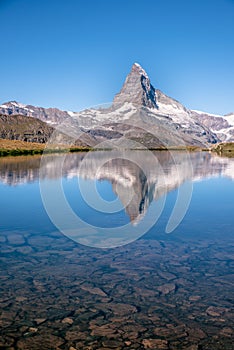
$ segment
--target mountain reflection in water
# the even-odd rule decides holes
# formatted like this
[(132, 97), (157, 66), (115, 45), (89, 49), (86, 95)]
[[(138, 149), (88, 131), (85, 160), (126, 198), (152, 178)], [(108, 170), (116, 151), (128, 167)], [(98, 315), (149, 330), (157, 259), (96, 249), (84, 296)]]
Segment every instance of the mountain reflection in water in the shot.
[[(67, 179), (78, 177), (84, 180), (104, 181), (105, 180), (111, 183), (113, 192), (117, 195), (123, 206), (132, 224), (136, 224), (146, 213), (152, 201), (158, 199), (170, 191), (178, 188), (186, 181), (196, 181), (211, 177), (220, 176), (228, 177), (234, 180), (234, 159), (224, 158), (205, 152), (193, 153), (159, 151), (161, 152), (129, 151), (94, 151), (96, 152), (69, 154), (65, 155), (48, 155), (43, 157), (43, 166), (41, 169), (41, 177), (48, 179), (59, 179), (61, 176)], [(25, 157), (9, 157), (0, 159), (0, 181), (10, 186), (14, 186), (39, 180), (41, 157), (34, 156), (32, 157), (27, 156)]]

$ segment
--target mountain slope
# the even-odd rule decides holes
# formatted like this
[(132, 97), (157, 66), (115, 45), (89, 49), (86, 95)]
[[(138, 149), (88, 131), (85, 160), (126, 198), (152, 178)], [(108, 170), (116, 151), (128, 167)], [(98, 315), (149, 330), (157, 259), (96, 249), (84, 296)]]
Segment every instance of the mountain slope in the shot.
[(4, 139), (17, 140), (32, 142), (44, 143), (48, 141), (54, 130), (54, 129), (46, 123), (38, 119), (21, 115), (0, 115), (0, 138)]
[(192, 111), (193, 116), (202, 124), (208, 128), (217, 135), (220, 140), (226, 142), (234, 142), (234, 113), (230, 113), (230, 114), (224, 116), (209, 114), (205, 112), (197, 111)]

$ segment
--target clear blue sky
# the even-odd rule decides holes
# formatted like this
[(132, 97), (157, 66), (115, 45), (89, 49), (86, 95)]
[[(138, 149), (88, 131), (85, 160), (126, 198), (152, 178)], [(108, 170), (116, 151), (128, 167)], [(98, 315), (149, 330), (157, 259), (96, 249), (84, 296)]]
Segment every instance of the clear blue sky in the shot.
[(94, 105), (110, 102), (119, 90), (133, 63), (138, 61), (148, 73), (154, 86), (183, 103), (189, 108), (198, 109), (223, 114), (234, 111), (234, 0), (65, 0), (0, 0), (0, 74), (1, 78), (0, 91), (0, 103), (10, 100), (16, 100), (24, 103), (47, 107), (56, 107), (67, 110), (77, 110)]

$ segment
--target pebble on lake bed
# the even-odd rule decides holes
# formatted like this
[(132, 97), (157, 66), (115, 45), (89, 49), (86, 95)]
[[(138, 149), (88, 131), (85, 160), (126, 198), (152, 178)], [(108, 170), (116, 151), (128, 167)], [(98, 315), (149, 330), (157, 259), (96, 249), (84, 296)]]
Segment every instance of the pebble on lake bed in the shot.
[(72, 321), (74, 320), (68, 317), (64, 318), (61, 322), (67, 324), (71, 324), (69, 325), (73, 324), (74, 321)]
[(224, 312), (224, 309), (217, 307), (211, 306), (206, 309), (206, 313), (210, 316), (217, 317), (221, 316)]
[(157, 288), (159, 292), (160, 292), (164, 295), (168, 294), (175, 291), (176, 287), (177, 286), (173, 283), (168, 283), (163, 285), (162, 285)]
[(164, 350), (169, 349), (168, 346), (168, 342), (166, 340), (156, 339), (143, 339), (142, 343), (145, 349), (151, 349), (155, 350), (156, 349), (160, 349)]

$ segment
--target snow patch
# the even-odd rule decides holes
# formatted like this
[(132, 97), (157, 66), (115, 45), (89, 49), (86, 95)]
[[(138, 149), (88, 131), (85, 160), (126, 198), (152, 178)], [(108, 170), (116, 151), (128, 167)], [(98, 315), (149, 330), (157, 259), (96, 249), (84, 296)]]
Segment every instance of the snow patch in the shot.
[(69, 116), (74, 117), (78, 115), (79, 113), (71, 111), (67, 111), (67, 114), (68, 112)]
[(121, 107), (115, 110), (111, 110), (107, 112), (105, 111), (97, 110), (93, 109), (84, 111), (75, 115), (78, 119), (79, 121), (79, 117), (87, 118), (88, 117), (92, 119), (92, 126), (89, 126), (90, 128), (95, 127), (97, 122), (116, 122), (125, 120), (132, 116), (137, 110), (133, 105), (132, 103), (126, 102), (125, 104), (121, 105)]
[(1, 105), (0, 104), (0, 108), (11, 108), (9, 107), (13, 106), (21, 108), (25, 108), (26, 106), (26, 105), (15, 101), (11, 101), (6, 103), (5, 103)]
[(149, 79), (149, 78), (146, 72), (141, 66), (139, 63), (134, 63), (134, 66), (138, 68), (139, 73), (143, 75), (148, 79)]
[(232, 126), (234, 126), (234, 114), (231, 115), (222, 117)]
[(215, 114), (212, 114), (207, 112), (196, 110), (191, 110), (191, 111), (201, 115), (203, 114), (214, 117), (224, 118), (224, 116)]
[(174, 104), (164, 104), (160, 102), (157, 102), (157, 104), (159, 108), (159, 110), (155, 110), (155, 113), (159, 114), (157, 115), (167, 116), (171, 118), (175, 123), (179, 124), (184, 127), (189, 127), (190, 125), (194, 125), (195, 123), (194, 119), (190, 116), (190, 114), (181, 107), (178, 106)]

